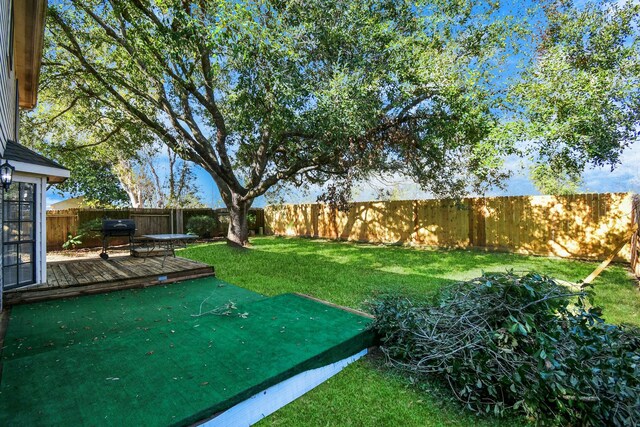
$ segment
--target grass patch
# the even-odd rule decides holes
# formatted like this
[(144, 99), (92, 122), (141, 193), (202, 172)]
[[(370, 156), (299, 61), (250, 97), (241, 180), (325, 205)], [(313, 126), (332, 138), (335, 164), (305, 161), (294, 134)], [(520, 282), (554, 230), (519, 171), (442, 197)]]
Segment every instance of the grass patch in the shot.
[[(355, 244), (315, 240), (275, 238), (252, 238), (252, 248), (248, 250), (232, 249), (222, 242), (192, 247), (180, 252), (180, 256), (215, 265), (218, 278), (269, 296), (290, 292), (300, 292), (342, 305), (362, 309), (365, 301), (378, 292), (398, 291), (419, 295), (433, 295), (443, 284), (475, 278), (486, 272), (503, 272), (509, 268), (517, 272), (537, 271), (559, 279), (575, 282), (582, 280), (595, 269), (598, 263), (467, 250), (453, 250), (449, 251)], [(625, 322), (640, 325), (640, 294), (626, 267), (611, 264), (594, 282), (597, 304), (605, 308), (605, 320), (615, 323)]]
[[(420, 296), (432, 295), (444, 284), (474, 278), (485, 272), (503, 272), (509, 268), (517, 272), (536, 271), (565, 281), (576, 282), (582, 280), (596, 267), (598, 263), (466, 250), (449, 251), (368, 245), (301, 239), (290, 239), (268, 237), (252, 239), (253, 248), (246, 250), (231, 249), (224, 243), (195, 246), (180, 252), (181, 256), (215, 265), (218, 278), (269, 296), (289, 292), (300, 292), (342, 305), (363, 309), (366, 301), (379, 292), (397, 291)], [(370, 358), (355, 364), (336, 377), (264, 420), (265, 425), (472, 425), (495, 425), (505, 422), (494, 418), (478, 418), (463, 411), (458, 404), (451, 402), (448, 393), (435, 383), (431, 389), (419, 391), (410, 382)], [(640, 325), (640, 294), (627, 269), (618, 265), (611, 265), (595, 281), (596, 303), (604, 308), (604, 317), (608, 322)], [(526, 420), (510, 420), (504, 425), (525, 424)]]
[(525, 423), (521, 420), (478, 417), (471, 412), (463, 411), (456, 402), (452, 402), (446, 390), (437, 385), (427, 386), (423, 389), (411, 385), (408, 379), (383, 366), (378, 356), (364, 358), (349, 366), (339, 374), (285, 407), (263, 420), (259, 425), (290, 426), (387, 426), (511, 426)]

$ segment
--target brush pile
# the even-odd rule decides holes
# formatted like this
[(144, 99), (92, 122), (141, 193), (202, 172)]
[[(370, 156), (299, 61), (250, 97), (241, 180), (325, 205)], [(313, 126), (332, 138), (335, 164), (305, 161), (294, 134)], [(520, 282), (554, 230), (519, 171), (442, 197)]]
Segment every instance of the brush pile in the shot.
[(637, 425), (640, 421), (640, 332), (637, 328), (607, 324), (602, 318), (600, 309), (590, 306), (590, 292), (583, 288), (578, 292), (563, 287), (550, 278), (533, 273), (522, 276), (511, 273), (485, 274), (480, 278), (448, 286), (434, 302), (418, 304), (404, 297), (384, 297), (373, 303), (372, 308), (376, 320), (373, 326), (380, 336), (382, 349), (391, 364), (414, 373), (420, 378), (435, 376), (443, 380), (466, 407), (476, 412), (500, 415), (517, 412), (525, 414), (538, 422), (568, 425)]

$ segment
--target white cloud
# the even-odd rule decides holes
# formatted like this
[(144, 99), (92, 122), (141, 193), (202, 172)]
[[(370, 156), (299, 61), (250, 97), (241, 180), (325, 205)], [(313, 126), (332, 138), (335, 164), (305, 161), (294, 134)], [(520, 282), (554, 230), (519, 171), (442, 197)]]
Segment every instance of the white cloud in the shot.
[[(640, 192), (640, 143), (626, 149), (621, 156), (621, 163), (612, 171), (610, 167), (592, 167), (587, 169), (583, 176), (584, 183), (580, 191), (601, 193), (612, 192)], [(379, 199), (382, 191), (390, 192), (395, 199), (421, 199), (433, 197), (429, 193), (422, 191), (419, 186), (409, 179), (398, 174), (375, 178), (356, 186), (354, 190), (354, 201), (365, 201)], [(512, 176), (505, 183), (505, 189), (494, 189), (487, 192), (484, 196), (501, 196), (534, 195), (539, 194), (529, 177), (529, 168), (530, 162), (519, 157), (513, 156), (506, 160), (504, 167), (512, 172)], [(288, 203), (304, 203), (315, 202), (322, 189), (317, 186), (313, 186), (306, 192), (299, 191), (292, 189), (283, 199)]]
[(640, 144), (635, 144), (625, 150), (621, 157), (621, 163), (612, 170), (608, 167), (591, 168), (584, 173), (585, 190), (595, 192), (640, 192)]

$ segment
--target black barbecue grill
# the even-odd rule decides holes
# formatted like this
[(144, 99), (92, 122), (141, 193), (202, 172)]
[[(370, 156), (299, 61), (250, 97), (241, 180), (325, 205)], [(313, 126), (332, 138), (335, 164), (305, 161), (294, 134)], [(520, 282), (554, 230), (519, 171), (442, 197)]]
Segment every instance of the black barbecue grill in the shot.
[(109, 237), (128, 237), (129, 240), (130, 252), (133, 248), (133, 239), (135, 234), (136, 228), (134, 220), (128, 219), (105, 219), (102, 223), (103, 247), (100, 257), (105, 260), (109, 257), (107, 253)]

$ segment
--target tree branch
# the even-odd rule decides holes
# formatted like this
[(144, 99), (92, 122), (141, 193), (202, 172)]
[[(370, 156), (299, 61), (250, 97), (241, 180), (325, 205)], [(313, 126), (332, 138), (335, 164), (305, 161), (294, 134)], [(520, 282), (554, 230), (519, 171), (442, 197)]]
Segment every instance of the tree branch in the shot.
[(70, 147), (60, 147), (61, 151), (71, 152), (91, 147), (97, 146), (109, 141), (111, 138), (121, 130), (123, 126), (120, 123), (115, 129), (110, 132), (102, 139), (96, 142), (87, 144)]
[[(57, 12), (54, 10), (49, 13), (53, 20), (62, 30), (72, 46), (60, 45), (75, 57), (76, 57), (85, 70), (89, 72), (100, 84), (104, 90), (108, 91), (128, 112), (148, 126), (152, 131), (165, 140), (170, 147), (177, 151), (180, 150), (181, 145), (173, 135), (158, 122), (153, 120), (139, 109), (126, 100), (123, 96), (104, 79), (101, 75), (87, 60), (83, 54), (80, 46), (71, 29), (68, 25)], [(227, 178), (214, 158), (209, 158), (202, 152), (197, 149), (197, 145), (189, 147), (187, 151), (189, 158), (209, 169), (216, 183), (222, 187), (221, 191), (229, 185)], [(177, 125), (177, 130), (181, 129), (181, 133), (184, 137), (189, 135), (179, 123), (172, 109), (168, 108), (166, 112), (169, 114), (173, 125)], [(170, 107), (168, 101), (164, 107)]]

